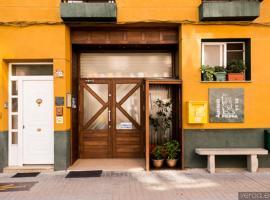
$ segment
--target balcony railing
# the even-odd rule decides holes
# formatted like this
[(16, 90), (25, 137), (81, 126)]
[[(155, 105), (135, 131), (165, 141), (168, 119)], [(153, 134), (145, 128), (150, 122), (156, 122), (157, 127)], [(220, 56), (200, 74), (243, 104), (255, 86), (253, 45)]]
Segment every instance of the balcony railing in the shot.
[(116, 20), (116, 4), (114, 0), (62, 0), (61, 7), (60, 5), (61, 13), (61, 18), (66, 22), (80, 22), (84, 21), (91, 22), (115, 22)]
[(263, 0), (203, 0), (201, 6), (200, 4), (199, 10), (200, 20), (203, 21), (250, 21), (256, 19), (260, 14), (260, 2)]

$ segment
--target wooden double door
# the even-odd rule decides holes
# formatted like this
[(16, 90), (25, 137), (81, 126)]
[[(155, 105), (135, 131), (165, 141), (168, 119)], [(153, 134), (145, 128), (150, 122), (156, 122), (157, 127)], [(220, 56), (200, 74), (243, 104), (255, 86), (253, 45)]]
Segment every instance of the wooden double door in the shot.
[(145, 136), (144, 103), (144, 84), (143, 79), (81, 79), (79, 96), (80, 100), (79, 107), (79, 148), (80, 158), (137, 158), (144, 157), (145, 146), (144, 140)]

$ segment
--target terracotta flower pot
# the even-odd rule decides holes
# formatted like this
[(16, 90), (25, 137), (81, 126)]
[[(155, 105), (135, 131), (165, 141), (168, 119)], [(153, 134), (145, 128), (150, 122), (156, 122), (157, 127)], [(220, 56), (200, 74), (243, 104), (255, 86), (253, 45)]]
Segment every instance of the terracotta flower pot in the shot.
[(176, 166), (178, 159), (167, 159), (166, 162), (168, 167), (172, 168)]
[(241, 81), (245, 80), (245, 74), (243, 73), (228, 73), (228, 81)]
[(156, 168), (161, 168), (163, 166), (164, 160), (165, 159), (160, 160), (156, 160), (152, 159), (153, 166)]

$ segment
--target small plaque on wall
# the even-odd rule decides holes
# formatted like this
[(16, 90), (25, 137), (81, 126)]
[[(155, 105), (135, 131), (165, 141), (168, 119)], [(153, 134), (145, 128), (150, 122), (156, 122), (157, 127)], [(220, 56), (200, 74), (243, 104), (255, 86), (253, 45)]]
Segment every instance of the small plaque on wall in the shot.
[(64, 97), (55, 97), (55, 105), (58, 106), (64, 106)]
[(209, 116), (209, 121), (213, 123), (221, 123), (225, 122), (232, 123), (237, 123), (244, 122), (244, 89), (242, 88), (210, 88), (209, 91), (209, 105), (210, 109)]
[(64, 123), (64, 119), (61, 115), (61, 117), (57, 116), (56, 119), (56, 124), (63, 124)]

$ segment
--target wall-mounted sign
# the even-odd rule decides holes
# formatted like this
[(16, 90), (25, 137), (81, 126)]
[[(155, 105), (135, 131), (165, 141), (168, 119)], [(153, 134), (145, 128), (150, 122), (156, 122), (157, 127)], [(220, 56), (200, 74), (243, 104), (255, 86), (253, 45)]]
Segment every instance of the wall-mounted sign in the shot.
[(56, 119), (56, 124), (63, 124), (64, 122), (64, 118), (61, 116), (57, 116)]
[(189, 101), (188, 104), (188, 123), (196, 124), (200, 124), (207, 123), (208, 119), (208, 102), (204, 101)]
[(55, 105), (58, 106), (64, 106), (64, 97), (55, 97)]
[(244, 89), (242, 88), (210, 88), (209, 91), (210, 116), (209, 119), (210, 122), (229, 122), (233, 123), (238, 122), (244, 122)]
[(63, 116), (63, 107), (56, 107), (56, 116)]
[(118, 125), (118, 129), (132, 129), (133, 127), (131, 122), (122, 122)]

